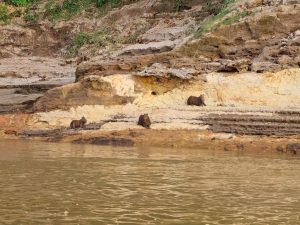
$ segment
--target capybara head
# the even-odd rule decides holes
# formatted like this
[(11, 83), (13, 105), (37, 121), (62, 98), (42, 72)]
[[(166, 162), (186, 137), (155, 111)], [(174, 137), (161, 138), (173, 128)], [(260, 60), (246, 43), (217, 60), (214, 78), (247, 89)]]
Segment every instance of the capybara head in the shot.
[(80, 120), (83, 124), (86, 124), (87, 122), (86, 118), (83, 116), (82, 117)]

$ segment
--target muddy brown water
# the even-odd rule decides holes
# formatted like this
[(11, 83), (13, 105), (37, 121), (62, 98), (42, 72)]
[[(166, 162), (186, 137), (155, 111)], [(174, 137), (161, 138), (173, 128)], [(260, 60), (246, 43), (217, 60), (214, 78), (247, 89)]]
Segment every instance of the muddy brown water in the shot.
[(270, 155), (242, 152), (217, 152), (200, 149), (189, 150), (181, 149), (127, 148), (106, 147), (83, 145), (41, 143), (29, 141), (0, 141), (0, 224), (184, 224), (273, 224), (289, 224), (293, 225), (300, 224), (300, 157), (286, 154), (274, 154)]

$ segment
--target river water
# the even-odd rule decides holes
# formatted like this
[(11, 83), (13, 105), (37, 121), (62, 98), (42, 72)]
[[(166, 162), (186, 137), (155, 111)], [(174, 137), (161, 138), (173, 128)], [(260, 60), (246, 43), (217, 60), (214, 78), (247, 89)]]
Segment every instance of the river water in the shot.
[(291, 155), (281, 154), (269, 155), (239, 152), (217, 152), (200, 149), (189, 150), (185, 149), (120, 148), (86, 145), (58, 144), (25, 141), (0, 141), (0, 224), (136, 224), (223, 224), (288, 224), (295, 225), (300, 224), (300, 158)]

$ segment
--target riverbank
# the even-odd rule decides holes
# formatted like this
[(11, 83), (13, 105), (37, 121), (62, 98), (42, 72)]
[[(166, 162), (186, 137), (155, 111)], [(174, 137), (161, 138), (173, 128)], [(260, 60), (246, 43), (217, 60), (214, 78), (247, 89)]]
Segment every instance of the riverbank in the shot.
[[(30, 105), (31, 113), (8, 113), (0, 115), (0, 125), (3, 138), (12, 138), (29, 139), (54, 142), (61, 142), (84, 143), (100, 145), (125, 146), (141, 146), (187, 148), (199, 148), (203, 147), (228, 151), (276, 151), (297, 154), (300, 149), (300, 117), (299, 100), (300, 70), (295, 68), (283, 70), (275, 73), (213, 73), (185, 79), (174, 75), (168, 77), (164, 76), (144, 75), (120, 75), (100, 76), (90, 75), (75, 83), (60, 86), (49, 90)], [(190, 95), (198, 96), (203, 94), (206, 106), (193, 106), (187, 105), (187, 100)], [(151, 126), (149, 130), (137, 125), (139, 116), (146, 113), (150, 116)], [(70, 121), (79, 119), (83, 116), (88, 120), (84, 128), (78, 129), (70, 129)]]
[[(45, 7), (46, 1), (27, 4), (26, 11), (36, 14), (36, 20), (29, 23), (21, 7), (1, 4), (8, 9), (19, 11), (20, 15), (11, 14), (11, 19), (3, 22), (0, 26), (1, 35), (0, 64), (0, 131), (3, 138), (36, 139), (46, 141), (101, 144), (108, 145), (175, 147), (197, 148), (204, 145), (210, 145), (226, 151), (228, 143), (234, 149), (255, 149), (297, 153), (300, 133), (300, 35), (299, 4), (292, 1), (216, 1), (188, 1), (177, 1), (141, 0), (139, 1), (124, 1), (112, 6), (108, 1), (101, 9), (92, 1), (85, 7), (76, 3), (77, 10), (67, 18), (63, 17), (72, 10), (57, 0), (56, 7), (61, 9), (56, 18), (49, 17), (51, 7)], [(205, 107), (187, 105), (187, 99), (191, 96), (203, 95)], [(147, 113), (150, 117), (151, 125), (149, 131), (137, 125), (139, 116)], [(81, 129), (69, 129), (72, 120), (78, 120), (84, 116), (88, 123)], [(105, 9), (102, 16), (90, 17), (89, 15), (99, 11)]]
[(104, 146), (125, 147), (139, 147), (146, 148), (151, 147), (183, 149), (205, 149), (217, 151), (228, 151), (266, 153), (283, 153), (293, 155), (299, 155), (300, 147), (300, 136), (278, 137), (279, 136), (246, 135), (239, 135), (224, 133), (214, 133), (209, 131), (189, 130), (157, 130), (135, 129), (127, 129), (129, 130), (115, 131), (67, 131), (59, 130), (43, 131), (39, 130), (32, 131), (28, 131), (24, 133), (18, 134), (7, 131), (6, 133), (1, 133), (1, 139), (6, 140), (22, 139), (36, 141), (82, 144), (88, 144)]
[[(72, 143), (117, 146), (153, 147), (207, 149), (226, 151), (278, 152), (280, 153), (299, 154), (300, 148), (299, 123), (299, 114), (295, 111), (265, 111), (255, 112), (250, 110), (246, 110), (237, 112), (236, 109), (229, 109), (221, 111), (218, 107), (199, 111), (196, 109), (188, 111), (182, 111), (166, 109), (147, 109), (152, 121), (151, 129), (146, 129), (137, 125), (138, 114), (141, 109), (135, 109), (135, 116), (132, 117), (118, 114), (109, 119), (98, 122), (90, 122), (82, 129), (71, 129), (67, 126), (63, 126), (64, 120), (62, 115), (68, 116), (67, 111), (63, 115), (61, 111), (51, 112), (55, 115), (48, 114), (40, 115), (37, 121), (37, 115), (31, 114), (0, 115), (1, 133), (1, 138), (6, 139), (26, 139), (50, 142), (68, 142)], [(105, 110), (101, 112), (96, 106), (90, 107), (85, 106), (77, 109), (81, 113), (87, 109), (95, 115), (101, 115)], [(62, 123), (60, 126), (48, 124), (44, 121), (46, 117), (54, 119), (56, 114), (55, 122)], [(83, 114), (91, 121), (91, 115)], [(188, 116), (181, 118), (183, 113)], [(133, 106), (129, 107), (134, 111)], [(162, 119), (168, 116), (167, 120)], [(60, 115), (60, 120), (56, 118)]]

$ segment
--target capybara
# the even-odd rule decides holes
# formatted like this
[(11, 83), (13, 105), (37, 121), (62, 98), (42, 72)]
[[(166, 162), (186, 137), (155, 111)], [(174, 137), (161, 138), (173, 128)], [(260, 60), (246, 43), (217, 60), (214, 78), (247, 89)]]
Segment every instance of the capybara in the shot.
[(79, 120), (73, 120), (70, 124), (70, 128), (73, 129), (80, 128), (84, 128), (84, 127), (87, 122), (86, 118), (84, 116)]
[(150, 116), (149, 118), (148, 114), (142, 114), (144, 115), (140, 115), (138, 122), (138, 125), (142, 126), (148, 129), (150, 129), (151, 122), (150, 120)]
[(206, 106), (204, 99), (204, 95), (200, 95), (199, 97), (194, 96), (190, 96), (187, 101), (187, 104), (190, 105), (202, 106)]

